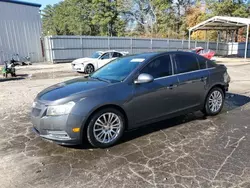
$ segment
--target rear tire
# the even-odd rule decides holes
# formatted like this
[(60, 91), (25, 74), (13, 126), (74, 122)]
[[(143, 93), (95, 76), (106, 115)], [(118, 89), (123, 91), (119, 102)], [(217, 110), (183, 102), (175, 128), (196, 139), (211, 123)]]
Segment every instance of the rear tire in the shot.
[(106, 108), (95, 113), (91, 118), (87, 126), (87, 138), (89, 142), (93, 147), (106, 148), (111, 146), (118, 142), (118, 140), (122, 137), (125, 127), (125, 119), (123, 114), (119, 111), (113, 108)]
[(206, 98), (205, 105), (202, 111), (205, 115), (210, 116), (214, 116), (220, 113), (223, 107), (225, 99), (225, 95), (221, 88), (217, 87), (213, 87), (209, 92)]

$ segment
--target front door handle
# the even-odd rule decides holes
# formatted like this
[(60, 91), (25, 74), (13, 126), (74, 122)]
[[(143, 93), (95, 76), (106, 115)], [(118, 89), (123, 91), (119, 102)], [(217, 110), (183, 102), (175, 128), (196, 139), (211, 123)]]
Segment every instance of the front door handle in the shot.
[(167, 89), (173, 89), (177, 87), (178, 87), (178, 85), (172, 84), (168, 86), (167, 85)]

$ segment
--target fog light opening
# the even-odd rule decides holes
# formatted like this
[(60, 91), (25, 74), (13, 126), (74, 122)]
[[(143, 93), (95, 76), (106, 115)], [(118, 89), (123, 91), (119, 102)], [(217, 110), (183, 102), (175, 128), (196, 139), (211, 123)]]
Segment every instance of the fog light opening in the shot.
[(70, 138), (68, 134), (64, 131), (47, 131), (48, 136), (51, 137), (61, 139), (69, 139)]

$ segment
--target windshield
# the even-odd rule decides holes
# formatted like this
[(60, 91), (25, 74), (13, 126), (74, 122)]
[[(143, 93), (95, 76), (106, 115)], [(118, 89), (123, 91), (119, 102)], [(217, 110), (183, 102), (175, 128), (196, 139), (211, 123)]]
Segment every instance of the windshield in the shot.
[(94, 52), (96, 53), (92, 54), (91, 58), (95, 58), (95, 59), (99, 57), (102, 53), (100, 52)]
[(99, 69), (90, 76), (91, 78), (95, 78), (112, 81), (123, 81), (137, 66), (145, 60), (146, 59), (141, 58), (127, 57), (122, 57), (124, 58), (119, 58), (109, 63), (103, 67)]

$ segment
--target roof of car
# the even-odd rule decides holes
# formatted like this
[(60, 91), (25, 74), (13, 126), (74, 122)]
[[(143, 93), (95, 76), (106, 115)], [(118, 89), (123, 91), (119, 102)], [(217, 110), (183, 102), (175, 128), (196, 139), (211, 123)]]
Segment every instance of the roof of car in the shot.
[(149, 52), (137, 54), (132, 54), (128, 56), (133, 56), (137, 58), (144, 58), (148, 59), (152, 57), (154, 57), (160, 55), (169, 54), (180, 53), (193, 54), (192, 52), (186, 51), (166, 51), (162, 52)]
[(112, 52), (116, 52), (121, 53), (121, 52), (114, 50), (109, 50), (105, 51), (96, 51), (102, 53)]
[(157, 55), (157, 54), (161, 54), (158, 52), (148, 52), (146, 53), (132, 54), (125, 56), (128, 57), (141, 58), (148, 59)]
[[(192, 52), (186, 51), (165, 51), (161, 52), (147, 52), (135, 54), (129, 54), (125, 56), (127, 57), (140, 58), (144, 58), (146, 60), (159, 55), (169, 54), (180, 53), (186, 53), (193, 54)], [(105, 53), (109, 52), (113, 52), (124, 53), (122, 52), (117, 51), (113, 50), (110, 50), (106, 51), (96, 51), (102, 54)]]

